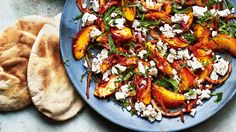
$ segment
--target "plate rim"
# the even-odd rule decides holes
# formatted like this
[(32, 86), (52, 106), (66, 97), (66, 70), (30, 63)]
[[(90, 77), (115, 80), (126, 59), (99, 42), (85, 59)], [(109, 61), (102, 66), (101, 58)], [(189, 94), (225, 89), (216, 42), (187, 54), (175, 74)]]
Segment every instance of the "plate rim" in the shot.
[[(93, 104), (86, 100), (88, 99), (85, 96), (81, 95), (86, 93), (81, 93), (81, 91), (77, 89), (80, 89), (76, 87), (75, 81), (73, 81), (73, 74), (70, 70), (66, 65), (64, 65), (67, 74), (72, 84), (76, 90), (77, 92), (80, 96), (94, 111), (107, 120), (118, 126), (120, 126), (124, 128), (126, 128), (130, 130), (141, 131), (148, 131), (144, 129), (140, 129), (137, 127), (131, 127), (128, 125), (120, 124), (113, 119), (114, 118), (109, 118), (109, 115), (104, 114), (100, 112), (99, 111)], [(236, 91), (236, 89), (234, 89), (233, 93), (228, 96), (223, 103), (212, 112), (212, 114), (208, 114), (208, 115), (204, 117), (199, 120), (198, 120), (194, 123), (190, 125), (185, 126), (178, 129), (170, 129), (167, 131), (178, 131), (183, 130), (194, 127), (195, 126), (199, 125), (199, 124), (204, 122), (208, 120), (208, 119), (212, 117), (218, 112), (227, 104), (230, 102), (235, 95)], [(62, 30), (64, 17), (63, 17), (66, 13), (65, 14), (65, 9), (70, 0), (66, 0), (66, 1), (63, 8), (62, 12), (62, 16), (60, 22), (60, 28), (59, 32), (60, 38), (60, 49), (62, 60), (63, 61), (65, 61), (67, 55), (64, 54), (63, 49), (63, 40), (61, 36), (62, 36)], [(236, 87), (235, 85), (234, 87)]]

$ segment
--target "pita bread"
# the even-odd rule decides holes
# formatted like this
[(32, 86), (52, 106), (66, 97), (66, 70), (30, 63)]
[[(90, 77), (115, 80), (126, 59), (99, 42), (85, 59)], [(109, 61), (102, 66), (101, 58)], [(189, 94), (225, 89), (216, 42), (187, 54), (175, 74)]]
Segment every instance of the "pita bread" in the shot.
[(28, 86), (32, 97), (32, 101), (40, 112), (49, 117), (55, 120), (61, 121), (66, 120), (76, 115), (82, 108), (84, 104), (77, 94), (72, 85), (69, 79), (65, 70), (64, 65), (61, 58), (59, 42), (59, 30), (51, 25), (46, 24), (42, 29), (37, 37), (32, 49), (29, 61), (27, 73), (28, 81)]
[(30, 54), (31, 48), (35, 40), (38, 33), (43, 26), (49, 19), (44, 17), (36, 16), (28, 16), (20, 19), (10, 26), (2, 33), (0, 35), (0, 111), (12, 111), (21, 109), (28, 105), (31, 101), (30, 100), (30, 95), (27, 86), (27, 79), (26, 75), (28, 60)]

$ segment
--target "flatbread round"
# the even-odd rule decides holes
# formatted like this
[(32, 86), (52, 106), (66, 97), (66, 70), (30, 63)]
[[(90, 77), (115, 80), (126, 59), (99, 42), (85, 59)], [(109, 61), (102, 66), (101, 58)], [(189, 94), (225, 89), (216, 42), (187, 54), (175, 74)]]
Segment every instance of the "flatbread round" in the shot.
[(30, 95), (28, 91), (26, 74), (29, 55), (30, 55), (31, 48), (35, 40), (38, 33), (43, 26), (49, 19), (44, 17), (36, 16), (28, 16), (22, 18), (18, 20), (12, 25), (7, 28), (0, 35), (0, 111), (13, 111), (21, 109), (28, 105), (31, 101), (30, 99)]
[(46, 24), (39, 33), (35, 42), (32, 49), (29, 61), (27, 73), (28, 81), (28, 86), (32, 97), (32, 101), (40, 112), (49, 117), (55, 120), (61, 121), (66, 120), (74, 116), (81, 110), (84, 105), (83, 101), (79, 97), (71, 84), (66, 72), (61, 58), (59, 42), (59, 32), (57, 28), (50, 25)]

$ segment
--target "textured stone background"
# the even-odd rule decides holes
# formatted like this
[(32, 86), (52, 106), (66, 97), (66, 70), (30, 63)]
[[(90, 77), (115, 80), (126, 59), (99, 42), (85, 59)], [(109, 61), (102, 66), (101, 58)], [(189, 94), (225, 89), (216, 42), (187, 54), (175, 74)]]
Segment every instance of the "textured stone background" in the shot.
[[(95, 112), (88, 106), (76, 117), (68, 121), (59, 123), (51, 120), (42, 115), (31, 105), (28, 107), (20, 111), (16, 112), (4, 113), (0, 113), (0, 132), (73, 132), (77, 131), (84, 132), (96, 132), (117, 131), (121, 132), (126, 130), (115, 125), (109, 122)], [(22, 16), (29, 15), (33, 15), (53, 16), (57, 14), (62, 10), (64, 2), (63, 0), (0, 0), (0, 32), (8, 25), (18, 18)], [(235, 132), (236, 130), (235, 124), (236, 120), (236, 97), (234, 97), (223, 109), (211, 118), (199, 125), (185, 131), (203, 132), (201, 131), (226, 132)]]

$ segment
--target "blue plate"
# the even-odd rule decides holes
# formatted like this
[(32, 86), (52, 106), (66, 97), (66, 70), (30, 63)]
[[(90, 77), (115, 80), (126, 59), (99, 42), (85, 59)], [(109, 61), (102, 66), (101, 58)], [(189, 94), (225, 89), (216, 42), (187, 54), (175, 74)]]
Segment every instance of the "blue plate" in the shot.
[[(76, 0), (67, 0), (64, 7), (62, 15), (60, 30), (60, 45), (62, 57), (65, 62), (66, 60), (68, 65), (65, 65), (66, 70), (74, 86), (77, 90), (81, 97), (98, 113), (112, 122), (123, 127), (134, 130), (143, 131), (173, 131), (185, 129), (191, 127), (200, 123), (204, 121), (213, 115), (223, 107), (234, 95), (236, 91), (236, 60), (234, 57), (232, 60), (233, 69), (231, 75), (222, 87), (218, 88), (215, 92), (219, 91), (223, 91), (224, 95), (222, 100), (218, 104), (214, 103), (215, 97), (213, 97), (209, 100), (205, 102), (202, 106), (197, 107), (197, 112), (194, 118), (188, 115), (184, 116), (185, 121), (183, 124), (180, 120), (180, 118), (163, 118), (162, 121), (158, 122), (151, 123), (145, 119), (135, 116), (131, 116), (130, 113), (125, 110), (122, 110), (120, 106), (111, 101), (109, 102), (105, 99), (99, 99), (93, 96), (93, 94), (95, 87), (94, 83), (91, 84), (90, 94), (90, 98), (88, 100), (85, 94), (86, 92), (86, 77), (82, 82), (80, 81), (82, 73), (85, 73), (85, 69), (82, 61), (78, 61), (73, 58), (72, 49), (72, 37), (76, 36), (76, 35), (80, 28), (81, 23), (76, 23), (71, 19), (81, 14), (76, 5)], [(236, 5), (236, 1), (234, 1), (233, 4)]]

